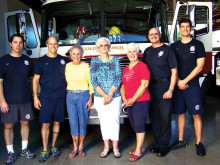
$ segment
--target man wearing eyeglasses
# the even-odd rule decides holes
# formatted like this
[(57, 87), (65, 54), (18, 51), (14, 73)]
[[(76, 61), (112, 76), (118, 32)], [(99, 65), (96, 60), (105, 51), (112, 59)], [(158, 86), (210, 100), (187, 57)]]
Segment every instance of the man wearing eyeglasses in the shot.
[(175, 55), (173, 50), (168, 46), (160, 42), (161, 34), (157, 28), (151, 28), (149, 31), (148, 37), (153, 46), (148, 47), (144, 52), (143, 58), (143, 62), (147, 64), (151, 74), (149, 90), (151, 97), (151, 101), (149, 113), (151, 119), (153, 132), (155, 137), (155, 146), (149, 150), (152, 153), (157, 153), (157, 156), (160, 157), (166, 156), (169, 151), (169, 144), (171, 136), (171, 128), (172, 106), (172, 101), (173, 91), (176, 83), (177, 77), (177, 63)]

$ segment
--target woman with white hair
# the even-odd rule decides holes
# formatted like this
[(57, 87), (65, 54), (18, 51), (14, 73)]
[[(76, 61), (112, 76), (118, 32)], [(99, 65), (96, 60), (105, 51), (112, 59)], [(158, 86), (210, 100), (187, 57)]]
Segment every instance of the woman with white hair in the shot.
[(100, 52), (100, 56), (96, 57), (91, 60), (90, 72), (91, 82), (95, 90), (94, 95), (94, 104), (96, 108), (100, 122), (101, 131), (104, 142), (104, 148), (100, 155), (103, 159), (108, 155), (109, 149), (109, 141), (112, 141), (114, 157), (119, 158), (121, 155), (118, 148), (119, 135), (120, 125), (120, 119), (121, 101), (120, 89), (121, 81), (121, 70), (119, 61), (117, 57), (109, 55), (110, 48), (111, 44), (108, 38), (103, 37), (96, 40), (96, 46), (99, 52)]
[(143, 146), (145, 135), (145, 129), (146, 119), (148, 114), (150, 102), (150, 95), (148, 89), (149, 82), (150, 78), (150, 72), (146, 64), (145, 64), (141, 61), (138, 60), (139, 53), (139, 49), (138, 45), (134, 43), (131, 43), (127, 45), (127, 55), (130, 61), (130, 64), (124, 68), (122, 78), (121, 95), (124, 103), (127, 108), (130, 123), (133, 129), (136, 134), (136, 141), (137, 139), (136, 149), (129, 152), (131, 156), (128, 161), (136, 161), (141, 158), (143, 152), (144, 153), (145, 152), (145, 148)]

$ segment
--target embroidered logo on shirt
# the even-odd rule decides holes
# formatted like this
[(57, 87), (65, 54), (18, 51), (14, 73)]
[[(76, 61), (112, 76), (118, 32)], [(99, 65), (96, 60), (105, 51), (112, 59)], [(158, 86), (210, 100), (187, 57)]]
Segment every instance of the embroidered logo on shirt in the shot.
[(48, 63), (45, 63), (45, 65), (48, 65)]
[(190, 50), (193, 54), (195, 50), (195, 46), (191, 46), (190, 49)]
[(65, 63), (64, 59), (61, 59), (60, 62), (63, 66)]
[(26, 114), (25, 118), (28, 119), (30, 119), (30, 114)]
[(6, 66), (10, 65), (8, 64), (10, 63), (6, 63)]
[(24, 59), (24, 63), (25, 65), (29, 65), (29, 61), (25, 60)]
[(196, 105), (195, 108), (195, 110), (199, 110), (200, 109), (200, 105)]
[(134, 73), (134, 71), (132, 70), (127, 72), (126, 72), (124, 76), (127, 82), (128, 81), (132, 78), (132, 76)]
[(164, 51), (160, 51), (158, 54), (158, 57), (161, 57), (163, 55)]

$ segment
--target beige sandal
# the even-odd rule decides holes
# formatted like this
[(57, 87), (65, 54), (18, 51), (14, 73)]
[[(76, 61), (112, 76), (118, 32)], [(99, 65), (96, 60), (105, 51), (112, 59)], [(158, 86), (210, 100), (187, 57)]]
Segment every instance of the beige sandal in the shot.
[(113, 149), (115, 159), (116, 158), (120, 158), (121, 156), (120, 151), (119, 153), (119, 149)]
[(108, 154), (109, 153), (109, 149), (106, 149), (104, 148), (100, 155), (101, 158), (105, 158)]

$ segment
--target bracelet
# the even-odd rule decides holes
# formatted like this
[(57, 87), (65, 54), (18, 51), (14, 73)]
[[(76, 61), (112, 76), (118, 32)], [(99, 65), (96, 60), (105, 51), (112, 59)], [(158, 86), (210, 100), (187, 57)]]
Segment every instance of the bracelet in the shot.
[(135, 102), (136, 101), (132, 96), (132, 100)]
[(173, 92), (173, 89), (167, 89), (171, 92)]
[(108, 94), (112, 96), (113, 94), (114, 93), (110, 93)]

